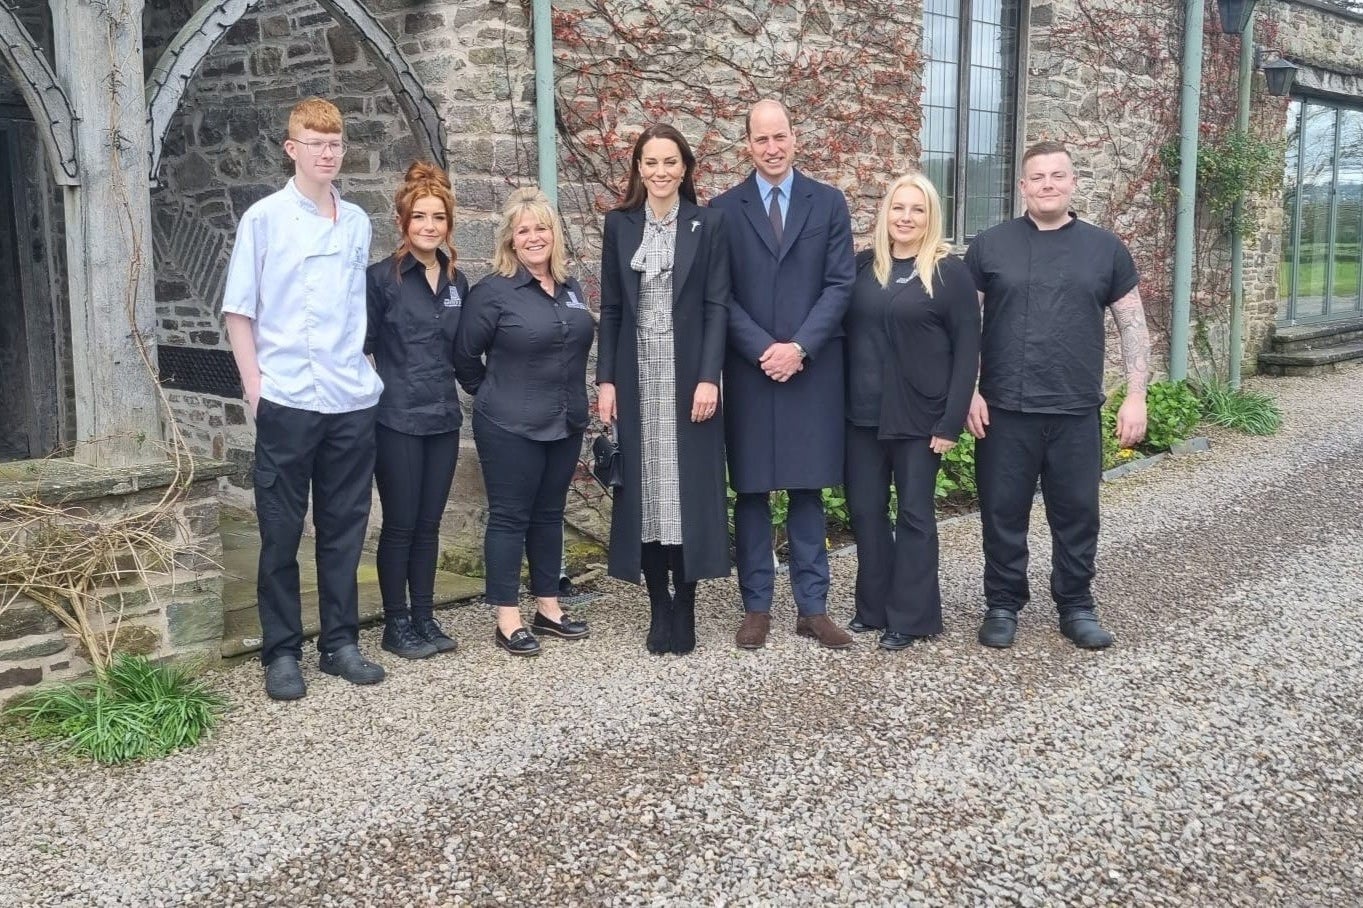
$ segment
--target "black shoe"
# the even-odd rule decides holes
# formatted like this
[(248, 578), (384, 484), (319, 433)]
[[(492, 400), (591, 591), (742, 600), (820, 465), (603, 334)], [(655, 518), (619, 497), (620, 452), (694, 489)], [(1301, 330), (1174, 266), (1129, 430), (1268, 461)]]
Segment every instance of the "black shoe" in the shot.
[(650, 621), (646, 639), (646, 648), (649, 653), (656, 655), (666, 654), (672, 652), (672, 639), (674, 615), (674, 605), (669, 595), (665, 598), (650, 594)]
[(381, 643), (381, 649), (407, 659), (422, 659), (435, 655), (437, 648), (433, 643), (425, 639), (417, 630), (410, 617), (405, 614), (385, 615), (385, 623)]
[(353, 684), (362, 685), (374, 684), (384, 680), (386, 673), (381, 666), (365, 659), (355, 644), (348, 644), (334, 652), (321, 654), (318, 667), (324, 673), (340, 677)]
[(265, 668), (265, 686), (267, 694), (271, 699), (284, 701), (301, 699), (306, 693), (306, 686), (301, 674), (297, 658), (292, 655), (281, 655), (274, 658)]
[(886, 631), (880, 637), (878, 641), (879, 648), (892, 651), (897, 651), (907, 648), (921, 638), (918, 636), (890, 631)]
[(509, 638), (504, 635), (498, 627), (495, 631), (495, 641), (498, 646), (514, 656), (539, 656), (541, 649), (541, 645), (534, 635), (522, 626), (514, 631)]
[(1063, 635), (1073, 642), (1078, 647), (1086, 649), (1105, 649), (1115, 641), (1113, 635), (1103, 628), (1093, 609), (1071, 609), (1060, 616), (1060, 629)]
[(671, 627), (671, 652), (682, 655), (692, 652), (696, 647), (695, 626), (695, 601), (696, 583), (679, 583), (674, 599)]
[(854, 616), (847, 626), (848, 630), (855, 634), (867, 633), (877, 631), (883, 631), (884, 628), (863, 622), (860, 618)]
[(995, 648), (1007, 648), (1013, 644), (1017, 626), (1017, 613), (1010, 608), (996, 607), (988, 610), (978, 633), (978, 641), (983, 645)]
[(416, 632), (427, 642), (434, 646), (436, 652), (443, 653), (455, 652), (458, 647), (457, 641), (446, 633), (436, 619), (432, 616), (423, 616), (419, 618), (414, 618), (412, 624)]
[(581, 594), (571, 579), (566, 576), (562, 576), (559, 581), (558, 594), (559, 598), (573, 598)]
[(570, 640), (586, 638), (589, 634), (589, 627), (586, 621), (572, 618), (565, 613), (561, 617), (559, 621), (553, 621), (537, 611), (532, 624), (532, 631), (536, 634), (547, 634)]

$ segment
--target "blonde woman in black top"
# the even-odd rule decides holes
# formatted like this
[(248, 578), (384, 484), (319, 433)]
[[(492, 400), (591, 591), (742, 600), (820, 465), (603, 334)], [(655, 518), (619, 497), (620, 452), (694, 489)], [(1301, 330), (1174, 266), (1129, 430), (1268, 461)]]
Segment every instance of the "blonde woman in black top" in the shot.
[[(848, 345), (845, 486), (858, 555), (856, 614), (849, 628), (857, 632), (881, 631), (879, 646), (896, 651), (942, 631), (934, 493), (941, 456), (954, 447), (965, 422), (977, 373), (980, 329), (979, 303), (970, 273), (944, 240), (940, 198), (929, 179), (913, 172), (893, 181), (881, 202), (873, 234), (873, 248), (860, 254), (852, 301), (844, 322)], [(888, 512), (892, 482), (899, 500), (892, 530)]]

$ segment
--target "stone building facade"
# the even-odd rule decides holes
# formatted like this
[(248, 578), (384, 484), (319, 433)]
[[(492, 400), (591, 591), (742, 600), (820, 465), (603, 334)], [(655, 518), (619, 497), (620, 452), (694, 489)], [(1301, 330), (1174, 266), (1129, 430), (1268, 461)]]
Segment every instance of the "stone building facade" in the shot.
[[(563, 0), (554, 4), (559, 191), (576, 271), (593, 288), (601, 212), (613, 202), (633, 133), (650, 119), (671, 118), (692, 138), (701, 157), (700, 194), (713, 195), (742, 175), (742, 111), (757, 96), (782, 94), (796, 114), (803, 169), (845, 189), (863, 242), (881, 186), (892, 174), (921, 164), (947, 183), (961, 218), (954, 235), (964, 243), (979, 224), (1015, 211), (1011, 171), (1020, 147), (1041, 137), (1065, 139), (1076, 149), (1082, 180), (1080, 214), (1117, 231), (1138, 250), (1162, 364), (1169, 309), (1175, 180), (1159, 150), (1176, 135), (1182, 4), (1104, 0), (923, 0), (887, 5), (866, 0), (728, 3)], [(496, 215), (510, 188), (536, 178), (530, 0), (147, 0), (143, 20), (143, 73), (152, 80), (169, 50), (183, 50), (185, 23), (197, 16), (231, 24), (186, 74), (182, 97), (161, 137), (151, 191), (157, 341), (163, 381), (179, 423), (194, 450), (237, 465), (222, 489), (228, 505), (248, 506), (252, 431), (241, 401), (220, 314), (222, 280), (236, 222), (248, 205), (279, 186), (289, 174), (280, 145), (288, 109), (304, 95), (333, 97), (346, 115), (349, 148), (339, 186), (373, 216), (376, 258), (394, 246), (391, 191), (409, 160), (442, 157), (452, 173), (458, 205), (455, 237), (463, 266), (475, 279), (487, 270)], [(58, 442), (73, 437), (68, 291), (62, 283), (61, 209), (11, 74), (0, 68), (0, 124), (17, 138), (9, 174), (48, 174), (21, 186), (30, 216), (11, 230), (29, 264), (28, 305), (48, 313), (51, 379), (43, 417)], [(1260, 0), (1258, 43), (1308, 69), (1316, 87), (1361, 97), (1363, 19), (1326, 0)], [(1278, 302), (1283, 223), (1280, 199), (1271, 193), (1251, 201), (1261, 227), (1246, 243), (1247, 352), (1252, 356), (1273, 329)], [(1224, 363), (1225, 237), (1204, 222), (1195, 274), (1200, 332)], [(481, 482), (471, 438), (466, 438), (445, 531), (447, 544), (476, 552), (481, 526)], [(1236, 53), (1236, 39), (1216, 35), (1214, 4), (1208, 3), (1204, 122), (1213, 132), (1231, 118), (1226, 62)], [(1286, 107), (1265, 93), (1256, 78), (1254, 128), (1266, 136), (1282, 135)], [(415, 79), (422, 101), (439, 115), (438, 136), (393, 89), (394, 66)], [(39, 43), (51, 47), (51, 18), (44, 0), (21, 0), (15, 8)], [(989, 101), (960, 105), (979, 77), (996, 82)], [(960, 136), (987, 123), (992, 138), (981, 151)], [(0, 353), (7, 377), (21, 340), (5, 336)]]

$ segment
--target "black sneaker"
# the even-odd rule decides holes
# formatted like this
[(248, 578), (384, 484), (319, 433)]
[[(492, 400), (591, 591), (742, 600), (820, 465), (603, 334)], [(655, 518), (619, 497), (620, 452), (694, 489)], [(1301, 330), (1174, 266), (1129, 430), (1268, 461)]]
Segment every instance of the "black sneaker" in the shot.
[(265, 684), (267, 695), (272, 699), (284, 701), (301, 699), (306, 693), (306, 686), (301, 674), (297, 658), (288, 654), (278, 656), (265, 667)]
[(422, 635), (414, 624), (410, 617), (405, 614), (395, 614), (385, 616), (384, 630), (381, 642), (381, 649), (407, 659), (421, 659), (435, 655), (438, 650), (437, 646)]
[(457, 651), (458, 646), (457, 641), (446, 633), (433, 616), (425, 616), (413, 619), (412, 625), (416, 632), (427, 642), (435, 647), (436, 652), (444, 653)]
[(324, 673), (340, 677), (351, 683), (359, 685), (375, 684), (383, 680), (386, 674), (382, 667), (365, 659), (355, 644), (350, 644), (330, 653), (322, 653), (319, 662), (319, 668)]

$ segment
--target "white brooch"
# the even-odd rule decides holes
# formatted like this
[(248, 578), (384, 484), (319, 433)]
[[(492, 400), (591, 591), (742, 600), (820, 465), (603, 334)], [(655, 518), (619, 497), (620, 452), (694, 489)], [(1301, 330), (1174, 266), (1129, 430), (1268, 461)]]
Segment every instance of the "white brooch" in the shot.
[(695, 232), (701, 225), (701, 222), (697, 220), (690, 221), (691, 232)]

